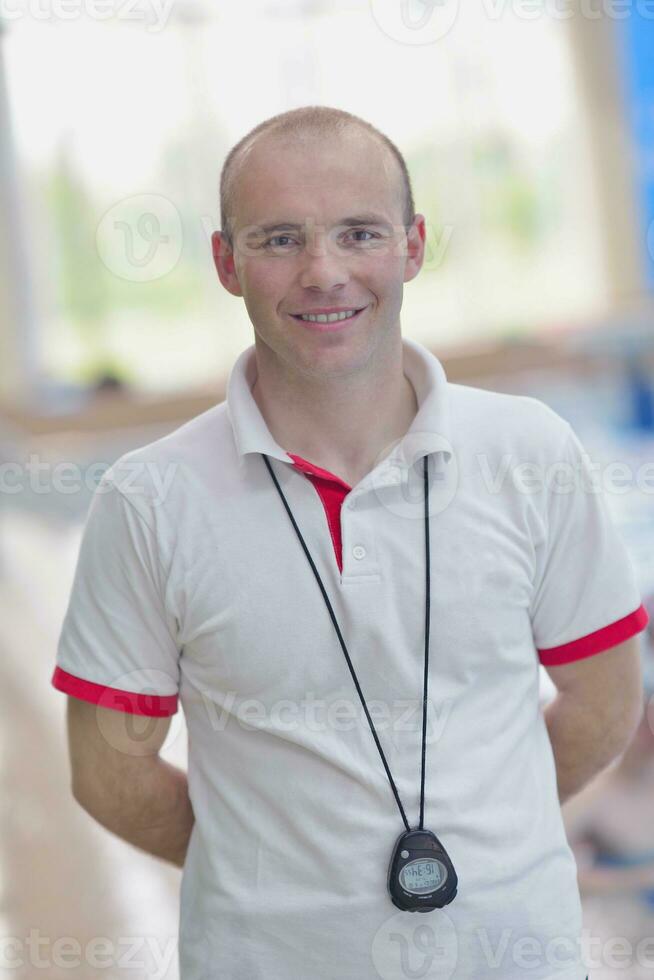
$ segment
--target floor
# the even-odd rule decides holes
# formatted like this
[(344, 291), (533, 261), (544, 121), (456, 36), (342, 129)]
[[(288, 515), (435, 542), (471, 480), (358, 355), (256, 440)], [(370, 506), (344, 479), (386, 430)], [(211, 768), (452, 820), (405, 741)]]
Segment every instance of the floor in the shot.
[[(66, 697), (50, 686), (58, 633), (69, 593), (81, 526), (14, 510), (0, 513), (0, 654), (3, 664), (0, 691), (0, 780), (3, 790), (0, 806), (0, 928), (4, 941), (0, 958), (0, 977), (24, 980), (40, 977), (57, 980), (146, 976), (151, 980), (177, 980), (177, 926), (180, 871), (130, 846), (94, 822), (71, 797), (65, 728)], [(186, 746), (184, 730), (164, 754), (171, 763), (185, 767)]]

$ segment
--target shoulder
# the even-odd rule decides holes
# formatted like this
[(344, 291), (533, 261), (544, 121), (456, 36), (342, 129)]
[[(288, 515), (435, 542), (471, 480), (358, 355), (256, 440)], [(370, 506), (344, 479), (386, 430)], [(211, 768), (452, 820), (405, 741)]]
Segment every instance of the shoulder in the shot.
[(554, 460), (572, 431), (567, 420), (538, 398), (495, 391), (462, 384), (448, 382), (448, 390), (453, 438), (459, 437), (461, 451), (496, 451), (515, 454), (521, 458), (536, 461)]
[(175, 428), (164, 436), (124, 453), (104, 472), (100, 484), (116, 489), (150, 524), (154, 508), (169, 510), (175, 501), (179, 504), (190, 481), (200, 479), (209, 468), (219, 474), (234, 456), (235, 452), (232, 431), (227, 412), (227, 403), (223, 401)]

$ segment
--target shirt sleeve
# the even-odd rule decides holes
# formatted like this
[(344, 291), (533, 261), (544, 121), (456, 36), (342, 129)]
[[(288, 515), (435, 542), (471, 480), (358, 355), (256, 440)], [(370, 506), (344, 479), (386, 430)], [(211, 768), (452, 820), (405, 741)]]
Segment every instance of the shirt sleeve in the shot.
[(165, 605), (165, 570), (161, 565), (155, 532), (142, 513), (141, 505), (131, 501), (105, 475), (94, 492), (84, 528), (69, 601), (58, 643), (55, 669), (50, 682), (56, 689), (80, 699), (125, 712), (158, 717), (174, 714), (178, 709), (179, 660), (181, 651), (177, 642), (177, 620)]
[(608, 510), (601, 479), (571, 426), (567, 422), (562, 449), (546, 468), (544, 538), (536, 548), (536, 572), (530, 612), (534, 641), (540, 661), (545, 666), (561, 665), (594, 655), (623, 642), (644, 629), (649, 620), (636, 583), (634, 570), (623, 539)]

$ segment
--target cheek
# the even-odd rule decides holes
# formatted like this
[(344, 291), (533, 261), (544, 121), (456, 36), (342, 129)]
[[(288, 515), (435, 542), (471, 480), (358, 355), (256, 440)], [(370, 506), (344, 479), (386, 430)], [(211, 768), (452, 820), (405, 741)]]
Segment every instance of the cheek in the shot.
[(388, 306), (401, 303), (402, 293), (402, 263), (396, 256), (390, 255), (376, 257), (357, 270), (352, 270), (354, 278), (358, 278), (363, 285), (373, 294), (377, 297), (378, 301)]
[(277, 304), (284, 298), (290, 278), (289, 270), (284, 268), (282, 263), (254, 259), (247, 262), (241, 271), (240, 280), (244, 294), (252, 305), (259, 308)]
[(352, 265), (352, 272), (361, 276), (365, 276), (370, 284), (374, 284), (380, 292), (391, 293), (397, 288), (401, 288), (405, 259), (399, 252), (400, 247), (396, 244), (390, 245), (383, 250), (373, 251), (359, 262)]

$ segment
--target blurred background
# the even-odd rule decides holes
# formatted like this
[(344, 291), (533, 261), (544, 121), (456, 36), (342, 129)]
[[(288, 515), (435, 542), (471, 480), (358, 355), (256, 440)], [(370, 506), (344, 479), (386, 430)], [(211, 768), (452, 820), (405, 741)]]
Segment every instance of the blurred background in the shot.
[[(66, 698), (49, 685), (88, 502), (102, 472), (124, 451), (151, 441), (224, 398), (225, 379), (237, 355), (254, 340), (244, 305), (221, 288), (212, 264), (210, 235), (219, 225), (218, 176), (227, 150), (254, 125), (279, 111), (316, 103), (344, 108), (369, 120), (395, 140), (408, 161), (418, 211), (427, 218), (428, 246), (424, 270), (404, 291), (403, 332), (434, 350), (452, 381), (540, 397), (570, 422), (601, 469), (607, 501), (628, 545), (652, 621), (654, 611), (654, 3), (621, 0), (466, 0), (270, 0), (8, 0), (0, 0), (0, 762), (0, 978), (115, 977), (138, 964), (138, 977), (175, 979), (179, 872), (113, 837), (89, 819), (70, 798), (64, 722)], [(578, 859), (592, 979), (654, 977), (654, 645), (650, 629), (639, 637), (647, 682), (647, 703), (640, 730), (626, 755), (563, 809), (570, 840)], [(183, 767), (187, 749), (182, 710), (175, 716), (163, 755)], [(542, 703), (554, 693), (543, 671)]]

